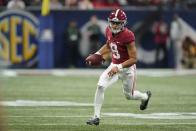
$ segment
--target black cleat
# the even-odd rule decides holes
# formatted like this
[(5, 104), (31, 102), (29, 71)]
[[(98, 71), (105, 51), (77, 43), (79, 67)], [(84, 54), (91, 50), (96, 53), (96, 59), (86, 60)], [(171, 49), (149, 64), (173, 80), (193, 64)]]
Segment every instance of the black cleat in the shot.
[(92, 125), (99, 125), (99, 123), (100, 119), (98, 118), (92, 118), (86, 122), (87, 124)]
[(150, 91), (147, 91), (146, 94), (148, 95), (148, 99), (142, 102), (140, 106), (140, 110), (145, 110), (147, 108), (149, 100), (151, 96), (152, 95)]

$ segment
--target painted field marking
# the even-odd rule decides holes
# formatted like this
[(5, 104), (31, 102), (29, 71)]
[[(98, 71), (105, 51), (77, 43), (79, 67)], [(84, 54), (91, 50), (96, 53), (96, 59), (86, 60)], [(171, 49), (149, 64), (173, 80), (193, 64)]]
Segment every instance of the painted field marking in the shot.
[[(159, 113), (143, 114), (125, 113), (102, 113), (102, 116), (105, 117), (129, 117), (145, 119), (196, 119), (196, 112), (177, 112), (175, 113)], [(18, 100), (14, 101), (0, 101), (0, 105), (5, 106), (29, 106), (33, 107), (46, 106), (93, 106), (93, 104), (87, 103), (81, 103), (65, 101), (33, 101), (21, 100)], [(90, 117), (88, 116), (7, 116), (10, 117)]]
[[(104, 70), (105, 69), (66, 69), (60, 70), (56, 69), (52, 70), (41, 70), (37, 69), (29, 70), (31, 69), (25, 70), (26, 69), (20, 70), (9, 69), (5, 69), (1, 71), (0, 72), (0, 77), (4, 76), (5, 77), (16, 77), (22, 75), (20, 76), (31, 75), (42, 75), (49, 76), (47, 75), (53, 76), (57, 76), (61, 77), (66, 76), (83, 76), (81, 77), (88, 76), (96, 76), (96, 77), (100, 75)], [(189, 70), (183, 69), (178, 70), (168, 69), (138, 69), (137, 71), (137, 75), (141, 76), (158, 77), (178, 76), (191, 75), (196, 75), (196, 70), (194, 69), (187, 69)]]
[[(144, 119), (172, 119), (170, 120), (177, 119), (182, 119), (186, 120), (191, 119), (196, 119), (196, 113), (194, 112), (180, 112), (176, 113), (159, 113), (143, 114), (126, 113), (104, 113), (103, 112), (102, 117), (130, 117)], [(73, 118), (92, 117), (88, 115), (77, 115), (73, 116), (71, 115), (65, 116), (67, 115), (50, 116), (45, 115), (41, 116), (22, 116), (18, 115), (14, 116), (9, 116), (10, 115), (6, 116), (2, 116), (0, 117), (5, 117), (22, 118)]]
[(179, 112), (175, 113), (156, 113), (146, 114), (142, 114), (126, 113), (103, 113), (104, 116), (119, 117), (132, 117), (136, 118), (149, 119), (196, 119), (196, 113), (194, 112)]
[[(149, 126), (158, 125), (196, 125), (196, 123), (102, 123), (102, 125), (108, 124), (123, 125), (151, 125)], [(85, 123), (83, 124), (75, 124), (69, 123), (71, 124), (67, 123), (50, 123), (36, 124), (14, 124), (10, 123), (7, 125), (12, 126), (64, 126), (68, 125), (75, 126), (79, 126), (86, 125)]]
[(66, 101), (38, 101), (22, 100), (17, 100), (15, 101), (0, 101), (0, 105), (5, 106), (93, 106), (93, 104), (89, 103), (81, 103)]
[(1, 117), (6, 117), (10, 118), (8, 117), (13, 118), (76, 118), (89, 117), (89, 118), (93, 116), (88, 115), (90, 116), (84, 115), (86, 116), (62, 116), (64, 115), (60, 116), (11, 116), (7, 115), (9, 116), (0, 116)]
[(17, 108), (6, 108), (6, 110), (15, 111), (62, 111), (73, 110), (71, 111), (76, 110), (84, 110), (84, 111), (89, 109), (87, 108), (86, 107), (86, 106), (82, 107), (73, 109), (73, 107), (69, 107), (63, 108), (65, 107), (59, 108), (60, 107), (52, 108), (45, 108), (43, 110), (43, 107), (36, 108), (38, 107), (32, 108), (19, 108), (21, 107)]

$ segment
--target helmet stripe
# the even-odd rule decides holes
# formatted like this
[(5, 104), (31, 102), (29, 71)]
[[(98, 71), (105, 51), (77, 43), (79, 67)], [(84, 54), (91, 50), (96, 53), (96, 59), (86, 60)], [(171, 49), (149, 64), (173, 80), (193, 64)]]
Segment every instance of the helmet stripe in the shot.
[(120, 9), (117, 9), (116, 13), (115, 14), (115, 18), (117, 18), (118, 13)]

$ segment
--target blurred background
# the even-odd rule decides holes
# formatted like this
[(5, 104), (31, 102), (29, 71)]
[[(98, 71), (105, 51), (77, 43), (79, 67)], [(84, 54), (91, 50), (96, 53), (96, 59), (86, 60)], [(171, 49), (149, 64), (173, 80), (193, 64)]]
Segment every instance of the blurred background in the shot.
[[(88, 54), (96, 52), (105, 42), (105, 29), (108, 25), (107, 20), (110, 12), (116, 8), (120, 8), (124, 10), (128, 18), (126, 26), (135, 33), (138, 59), (137, 68), (162, 68), (183, 69), (196, 68), (196, 30), (196, 1), (194, 0), (50, 0), (46, 0), (46, 4), (42, 4), (42, 0), (0, 0), (0, 68), (16, 69), (20, 68), (43, 69), (66, 68), (88, 68), (84, 61)], [(105, 57), (109, 60), (101, 67), (107, 66), (110, 62), (110, 53)]]

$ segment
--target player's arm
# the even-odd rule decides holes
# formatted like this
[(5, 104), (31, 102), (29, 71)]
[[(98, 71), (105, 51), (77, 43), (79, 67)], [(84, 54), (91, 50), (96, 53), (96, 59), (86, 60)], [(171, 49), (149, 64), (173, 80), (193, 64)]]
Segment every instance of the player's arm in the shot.
[(98, 52), (97, 53), (101, 55), (103, 55), (107, 53), (111, 52), (111, 49), (110, 49), (108, 41), (106, 41), (106, 44), (102, 46)]
[(105, 54), (111, 52), (111, 50), (109, 46), (109, 42), (107, 41), (106, 40), (106, 44), (101, 47), (99, 51), (98, 50), (95, 54), (91, 54), (85, 59), (87, 60), (85, 60), (88, 65), (93, 66), (97, 66), (103, 64), (105, 62), (105, 58), (102, 56)]
[(136, 51), (135, 42), (134, 41), (132, 42), (131, 43), (126, 45), (129, 57), (130, 57), (128, 60), (122, 63), (122, 68), (124, 68), (132, 66), (132, 65), (137, 63), (137, 55)]

